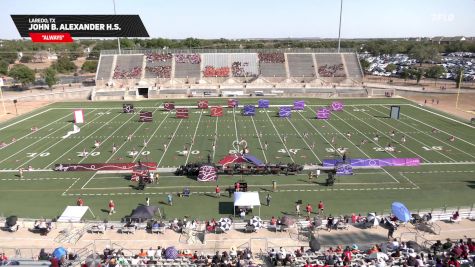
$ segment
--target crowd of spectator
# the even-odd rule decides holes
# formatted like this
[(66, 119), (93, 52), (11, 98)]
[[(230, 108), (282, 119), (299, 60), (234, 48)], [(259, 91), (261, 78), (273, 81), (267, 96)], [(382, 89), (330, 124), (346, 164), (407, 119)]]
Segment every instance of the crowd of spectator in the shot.
[(141, 77), (142, 72), (142, 68), (137, 66), (138, 67), (133, 67), (132, 69), (128, 70), (123, 70), (116, 66), (115, 70), (114, 68), (113, 79), (137, 79)]
[(157, 66), (153, 67), (146, 67), (146, 72), (153, 73), (154, 75), (155, 76), (161, 78), (169, 78), (171, 77), (171, 73), (172, 67), (170, 66)]
[(178, 63), (185, 63), (196, 64), (200, 64), (201, 62), (201, 58), (199, 54), (175, 54), (175, 62)]
[(318, 70), (319, 76), (324, 77), (343, 77), (345, 76), (344, 72), (344, 68), (343, 64), (329, 65), (325, 64), (325, 65), (319, 67)]
[(244, 62), (236, 61), (237, 62), (233, 62), (231, 66), (232, 76), (235, 77), (249, 77), (256, 76), (256, 74), (249, 72), (247, 72), (244, 68), (249, 66), (249, 64), (248, 62)]
[(259, 53), (258, 56), (260, 62), (265, 63), (284, 63), (285, 61), (285, 57), (283, 53)]
[(315, 252), (310, 249), (306, 250), (302, 247), (294, 251), (292, 250), (288, 251), (282, 247), (268, 251), (268, 260), (275, 266), (280, 265), (302, 266), (306, 267), (335, 266), (375, 266), (379, 267), (388, 266), (434, 266), (438, 267), (447, 266), (473, 266), (475, 259), (475, 243), (469, 238), (466, 240), (460, 240), (454, 243), (449, 239), (444, 243), (438, 241), (427, 251), (423, 252), (419, 246), (413, 242), (399, 242), (395, 239), (381, 244), (377, 244), (367, 249), (361, 249), (355, 244), (344, 248), (340, 245)]
[(228, 77), (230, 72), (230, 68), (228, 67), (224, 67), (216, 68), (212, 66), (206, 66), (203, 71), (203, 75), (206, 77)]
[(164, 53), (166, 54), (153, 52), (151, 53), (147, 53), (145, 54), (147, 62), (164, 62), (168, 61), (172, 59), (172, 54), (170, 53)]

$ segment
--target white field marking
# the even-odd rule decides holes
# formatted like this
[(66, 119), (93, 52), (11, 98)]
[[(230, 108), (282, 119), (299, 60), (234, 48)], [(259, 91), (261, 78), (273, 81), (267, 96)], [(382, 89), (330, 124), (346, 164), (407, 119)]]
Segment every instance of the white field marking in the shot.
[(202, 118), (203, 110), (201, 110), (200, 115), (198, 121), (197, 125), (196, 123), (195, 131), (193, 135), (191, 144), (189, 149), (189, 153), (187, 155), (185, 165), (188, 163), (189, 158), (191, 154), (192, 148), (194, 144), (197, 131), (198, 130), (201, 119)]
[(288, 117), (286, 118), (287, 120), (297, 133), (307, 146), (311, 152), (316, 158), (319, 162), (319, 163), (323, 163), (322, 162), (320, 159), (315, 153), (312, 149), (308, 144), (304, 137), (301, 134), (290, 120)]
[(261, 150), (264, 157), (265, 162), (268, 162), (267, 159), (264, 149), (262, 145), (261, 139), (260, 138), (259, 133), (257, 129), (256, 125), (253, 119), (253, 116), (250, 116), (255, 130), (256, 132)]
[[(4, 170), (0, 170), (0, 173), (18, 173), (18, 170), (12, 169), (2, 169)], [(54, 170), (52, 169), (35, 169), (32, 171), (28, 171), (31, 172), (54, 172)]]
[(468, 161), (464, 162), (443, 162), (427, 163), (420, 163), (420, 165), (475, 165), (475, 162), (471, 161), (472, 162)]
[[(157, 166), (160, 166), (161, 161), (163, 160), (164, 156), (170, 147), (170, 145), (176, 135), (176, 133), (178, 130), (180, 126), (183, 121), (183, 119), (181, 119), (178, 124), (176, 129), (175, 130), (175, 131), (170, 139), (169, 143), (167, 144), (167, 148), (163, 153), (158, 163), (157, 162)], [(188, 152), (191, 153), (191, 150)]]
[[(217, 143), (218, 129), (218, 123), (219, 117), (216, 117), (215, 130), (215, 134), (214, 138), (213, 143), (215, 146), (215, 149), (216, 147), (217, 147)], [(214, 163), (215, 154), (216, 150), (216, 149), (215, 150), (214, 148), (213, 152), (213, 156), (212, 159)]]
[(408, 181), (415, 187), (418, 189), (419, 189), (421, 188), (406, 176), (405, 177), (404, 172), (399, 172), (400, 175)]
[(33, 134), (36, 133), (37, 133), (41, 130), (58, 121), (64, 119), (66, 117), (71, 116), (71, 114), (68, 114), (64, 116), (44, 126), (38, 129), (38, 131), (32, 132), (31, 132), (28, 134), (24, 136), (17, 139), (16, 140), (15, 142), (7, 144), (4, 148), (5, 148), (23, 139), (24, 138), (28, 137), (28, 136)]
[[(106, 160), (106, 163), (108, 163), (117, 152), (129, 141), (124, 141), (115, 152), (113, 152), (111, 156)], [(134, 131), (131, 135), (132, 135), (132, 138), (138, 130), (145, 124), (143, 123), (141, 123)], [(158, 107), (154, 107), (155, 110), (152, 112), (152, 116), (153, 118), (153, 114), (160, 108)], [(142, 110), (145, 108), (140, 109)]]
[[(163, 124), (170, 114), (171, 113), (167, 113), (167, 115), (165, 117), (160, 123), (154, 131), (150, 136), (150, 137), (147, 142), (147, 146), (148, 146), (151, 140), (154, 136), (157, 131), (158, 131), (162, 124)], [(142, 148), (139, 152), (135, 157), (133, 161), (137, 161), (137, 158), (141, 155), (142, 151), (147, 147), (142, 147)]]
[(316, 131), (332, 148), (333, 148), (335, 152), (336, 152), (341, 155), (340, 151), (335, 147), (334, 147), (332, 143), (328, 141), (325, 137), (311, 122), (300, 113), (297, 113)]
[(95, 172), (86, 182), (81, 188), (81, 189), (85, 189), (86, 185), (96, 176), (97, 172)]
[[(454, 119), (443, 115), (426, 109), (420, 107), (413, 104), (408, 104), (411, 106), (425, 111), (429, 113), (434, 114), (436, 115), (444, 118), (458, 123), (471, 128), (475, 129), (475, 126), (470, 125), (459, 121), (459, 120)], [(382, 106), (386, 104), (384, 104), (379, 105)], [(475, 146), (474, 144), (470, 143), (471, 144)], [(437, 127), (436, 129), (438, 130)], [(407, 116), (406, 114), (405, 116)]]
[[(440, 132), (442, 132), (450, 136), (452, 135), (458, 139), (456, 140), (460, 140), (470, 145), (475, 147), (475, 144), (465, 140), (447, 132), (431, 126), (431, 125), (428, 124), (405, 114), (401, 113), (402, 115), (407, 117), (418, 122), (427, 126), (431, 128), (433, 128)], [(474, 127), (463, 123), (459, 121), (453, 119), (428, 110), (422, 109), (421, 110), (425, 111), (448, 119), (459, 123), (466, 126), (470, 126), (471, 128), (475, 128)], [(420, 108), (416, 106), (412, 105), (410, 106), (412, 106), (420, 109)], [(386, 106), (380, 105), (384, 107)]]
[[(39, 139), (31, 144), (14, 153), (0, 161), (0, 163), (2, 163), (8, 159), (14, 156), (30, 147), (35, 144), (43, 140), (49, 136), (64, 128), (68, 126), (70, 126), (70, 124), (66, 124), (68, 125), (63, 126), (52, 132), (40, 139)], [(93, 112), (94, 112), (94, 110), (86, 114), (87, 115)]]
[(4, 178), (0, 179), (0, 181), (36, 181), (40, 181), (57, 180), (69, 180), (80, 179), (78, 178), (69, 178), (51, 177), (43, 177), (41, 178), (22, 178), (24, 179), (18, 178)]
[(381, 169), (387, 174), (394, 180), (398, 183), (400, 183), (393, 175), (388, 172), (383, 168)]
[(50, 108), (48, 109), (43, 111), (29, 116), (23, 119), (13, 123), (7, 125), (1, 128), (0, 127), (0, 131), (5, 129), (22, 122), (26, 120), (30, 119), (34, 117), (49, 111), (52, 109)]
[[(366, 138), (371, 142), (372, 139), (366, 135), (361, 132), (350, 124), (344, 120), (342, 119), (337, 115), (336, 116), (336, 112), (333, 112), (332, 115), (337, 117), (340, 121), (342, 121), (348, 125), (362, 135)], [(389, 151), (387, 151), (378, 143), (373, 143), (377, 146), (382, 149), (394, 158), (396, 158), (396, 156)], [(384, 133), (382, 134), (385, 136), (387, 136)], [(383, 132), (379, 131), (377, 131), (381, 133)], [(348, 138), (347, 138), (348, 140), (350, 139)]]
[[(236, 142), (240, 143), (238, 142), (240, 142), (238, 135), (237, 126), (235, 113), (235, 109), (233, 106), (233, 112), (234, 122), (235, 128)], [(239, 151), (238, 152), (239, 154)]]
[(62, 194), (62, 196), (65, 196), (68, 191), (80, 180), (82, 179), (80, 178), (76, 178), (76, 179)]
[[(106, 122), (101, 126), (89, 135), (87, 136), (77, 143), (72, 147), (58, 157), (46, 166), (45, 168), (51, 165), (68, 153), (76, 147), (85, 141), (91, 136), (98, 131), (109, 124), (109, 122)], [(61, 141), (66, 139), (62, 139), (51, 146), (47, 149), (42, 152), (47, 151), (52, 147)], [(108, 120), (111, 121), (113, 120), (120, 115), (122, 114), (120, 113), (119, 113), (112, 118), (112, 119)], [(100, 118), (104, 115), (101, 115), (97, 117), (93, 120)]]
[[(421, 133), (439, 141), (440, 142), (444, 143), (444, 144), (453, 148), (471, 157), (475, 158), (475, 155), (473, 155), (448, 143), (444, 141), (439, 139), (432, 135), (424, 132), (413, 126), (401, 120), (399, 120), (399, 122), (412, 128)], [(374, 108), (370, 108), (377, 112), (380, 112), (381, 114), (385, 114)], [(402, 114), (407, 117), (411, 117), (410, 116)]]
[[(129, 122), (133, 117), (134, 116), (130, 116), (130, 118), (124, 122), (121, 126), (116, 128), (116, 130), (109, 135), (105, 140), (101, 141), (101, 145), (105, 143), (110, 137), (112, 137), (115, 132), (116, 132)], [(79, 164), (83, 162), (87, 157), (83, 157), (78, 163)], [(100, 147), (100, 146), (98, 147), (94, 147), (94, 149), (89, 153), (91, 154), (97, 149)], [(141, 111), (140, 109), (139, 112)]]
[(281, 135), (278, 131), (275, 125), (267, 112), (264, 114), (266, 114), (273, 127), (277, 134), (287, 153), (291, 159), (293, 163), (294, 162), (295, 164), (295, 162), (287, 147), (283, 141), (281, 137)]
[[(376, 128), (360, 119), (349, 112), (344, 110), (344, 112), (346, 112), (352, 116), (358, 119), (359, 120), (377, 131), (390, 139), (392, 139), (393, 138), (389, 138), (384, 132), (380, 131)], [(400, 145), (408, 150), (421, 158), (427, 162), (431, 162), (430, 161), (426, 159), (412, 150), (401, 143), (398, 144)]]
[[(423, 145), (423, 146), (430, 147), (430, 146), (421, 141), (420, 141), (416, 138), (412, 137), (412, 136), (408, 134), (406, 135), (409, 139), (410, 138)], [(456, 162), (457, 161), (443, 153), (439, 152), (441, 151), (434, 150), (435, 152), (440, 154), (445, 157), (453, 161), (454, 162)], [(378, 118), (377, 119), (377, 120), (386, 125), (390, 127), (395, 128), (382, 120)], [(380, 113), (383, 114), (385, 114), (381, 112), (376, 110), (375, 111)], [(365, 111), (364, 113), (368, 115), (367, 111), (366, 113)], [(373, 108), (372, 110), (374, 110)]]

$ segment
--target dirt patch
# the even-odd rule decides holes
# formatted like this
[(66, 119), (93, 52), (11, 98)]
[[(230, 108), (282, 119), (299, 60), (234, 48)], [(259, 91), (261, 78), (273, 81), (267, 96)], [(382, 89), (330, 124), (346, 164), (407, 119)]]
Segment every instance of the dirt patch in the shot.
[[(422, 94), (420, 95), (407, 96), (406, 98), (415, 102), (419, 104), (424, 104), (426, 99), (427, 101), (426, 106), (448, 113), (466, 120), (470, 120), (470, 119), (475, 117), (475, 94), (460, 94), (458, 108), (456, 108), (457, 94), (443, 95), (438, 95), (435, 97), (428, 94)], [(432, 99), (434, 99), (434, 103), (432, 103)]]
[[(6, 121), (14, 118), (20, 115), (30, 112), (47, 105), (52, 103), (54, 102), (45, 101), (25, 102), (21, 102), (17, 103), (16, 108), (15, 110), (15, 106), (12, 102), (8, 101), (9, 102), (5, 102), (5, 107), (7, 114), (4, 113), (3, 105), (0, 102), (0, 122)], [(17, 114), (18, 111), (18, 115)]]

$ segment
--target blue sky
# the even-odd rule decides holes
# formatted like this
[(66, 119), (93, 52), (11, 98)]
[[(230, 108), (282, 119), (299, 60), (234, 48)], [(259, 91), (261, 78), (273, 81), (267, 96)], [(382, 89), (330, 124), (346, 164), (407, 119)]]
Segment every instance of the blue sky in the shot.
[[(240, 0), (236, 1), (222, 0), (116, 0), (117, 14), (139, 14), (143, 21), (151, 37), (180, 38), (194, 37), (199, 38), (286, 38), (311, 37), (336, 38), (338, 34), (338, 25), (340, 0)], [(475, 0), (344, 0), (342, 38), (373, 38), (433, 36), (475, 36)], [(9, 14), (113, 14), (112, 0), (0, 0), (0, 39), (20, 38)]]

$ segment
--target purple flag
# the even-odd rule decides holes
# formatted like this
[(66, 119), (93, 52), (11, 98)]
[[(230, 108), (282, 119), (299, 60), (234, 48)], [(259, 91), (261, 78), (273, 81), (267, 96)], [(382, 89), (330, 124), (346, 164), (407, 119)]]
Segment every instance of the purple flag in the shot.
[(269, 108), (270, 102), (269, 100), (263, 99), (259, 99), (258, 102), (258, 108)]

